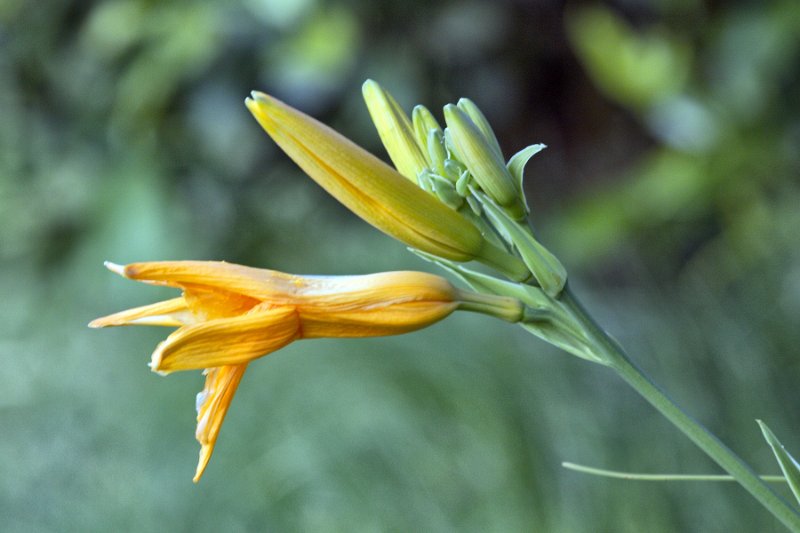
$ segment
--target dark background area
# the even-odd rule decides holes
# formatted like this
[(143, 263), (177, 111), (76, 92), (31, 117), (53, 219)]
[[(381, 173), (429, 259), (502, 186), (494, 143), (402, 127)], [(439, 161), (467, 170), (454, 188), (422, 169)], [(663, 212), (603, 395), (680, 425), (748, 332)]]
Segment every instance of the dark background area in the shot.
[(659, 1), (631, 2), (478, 1), (256, 0), (214, 4), (201, 1), (29, 2), (6, 0), (0, 2), (0, 511), (6, 531), (125, 530), (695, 532), (781, 531), (781, 527), (736, 484), (643, 483), (590, 477), (561, 469), (561, 460), (647, 473), (717, 473), (716, 467), (610, 372), (557, 351), (512, 326), (461, 313), (427, 330), (397, 338), (299, 342), (254, 364), (240, 386), (205, 478), (195, 487), (194, 395), (203, 384), (199, 372), (157, 377), (145, 365), (165, 329), (87, 330), (90, 319), (172, 294), (119, 279), (103, 269), (102, 260), (219, 259), (298, 273), (336, 274), (431, 268), (331, 200), (275, 147), (242, 105), (251, 89), (263, 90), (322, 120), (385, 159), (359, 90), (366, 77), (380, 81), (407, 110), (421, 102), (436, 113), (463, 95), (477, 102), (492, 123), (507, 157), (530, 143), (548, 144), (527, 166), (526, 191), (542, 241), (567, 265), (571, 281), (598, 318), (675, 398), (764, 474), (778, 471), (753, 419), (764, 419), (792, 452), (800, 453), (798, 394), (800, 326), (800, 7), (795, 0), (744, 2)]

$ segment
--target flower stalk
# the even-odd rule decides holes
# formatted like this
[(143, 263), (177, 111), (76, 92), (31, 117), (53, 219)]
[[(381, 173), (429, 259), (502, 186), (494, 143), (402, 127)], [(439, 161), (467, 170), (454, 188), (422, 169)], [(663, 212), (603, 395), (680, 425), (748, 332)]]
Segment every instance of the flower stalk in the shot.
[(636, 365), (630, 359), (618, 343), (613, 340), (595, 322), (567, 287), (562, 296), (563, 303), (581, 323), (590, 334), (593, 342), (603, 354), (608, 366), (683, 433), (714, 461), (727, 472), (758, 501), (791, 531), (800, 533), (800, 513), (781, 497), (737, 455), (705, 427), (683, 410)]

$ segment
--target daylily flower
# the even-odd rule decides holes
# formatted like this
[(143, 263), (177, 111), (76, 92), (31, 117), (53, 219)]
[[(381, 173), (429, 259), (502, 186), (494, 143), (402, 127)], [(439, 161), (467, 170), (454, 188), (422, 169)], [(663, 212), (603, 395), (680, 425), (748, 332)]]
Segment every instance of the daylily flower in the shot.
[(262, 127), (284, 151), (313, 179), (339, 201), (360, 217), (380, 230), (412, 247), (435, 256), (459, 262), (478, 260), (499, 270), (511, 279), (521, 281), (529, 278), (530, 274), (524, 264), (516, 257), (490, 243), (470, 221), (432, 196), (388, 165), (334, 130), (297, 110), (266, 94), (254, 91), (245, 104)]
[(152, 353), (151, 369), (161, 373), (194, 369), (206, 369), (205, 389), (198, 396), (197, 438), (202, 447), (195, 482), (199, 479), (209, 460), (224, 417), (248, 363), (299, 339), (330, 337), (367, 337), (400, 334), (426, 327), (444, 318), (457, 309), (477, 311), (515, 322), (523, 317), (523, 305), (515, 299), (460, 290), (441, 277), (423, 272), (390, 272), (356, 276), (301, 276), (221, 262), (203, 261), (169, 261), (120, 265), (105, 263), (110, 270), (130, 279), (183, 289), (182, 296), (161, 302), (116, 313), (91, 322), (90, 327), (133, 325), (178, 326)]

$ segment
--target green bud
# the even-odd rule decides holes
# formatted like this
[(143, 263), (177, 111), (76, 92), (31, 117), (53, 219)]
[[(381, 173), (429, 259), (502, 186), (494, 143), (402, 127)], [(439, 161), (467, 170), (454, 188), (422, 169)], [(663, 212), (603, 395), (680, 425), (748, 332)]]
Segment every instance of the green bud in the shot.
[(516, 220), (523, 219), (526, 215), (526, 208), (512, 176), (501, 158), (480, 130), (465, 112), (455, 105), (450, 104), (444, 107), (444, 112), (451, 143), (458, 157), (466, 166), (470, 173), (481, 188), (494, 200), (507, 211), (510, 216)]
[(367, 80), (362, 87), (362, 92), (370, 114), (383, 144), (396, 168), (402, 175), (416, 183), (421, 172), (427, 168), (429, 164), (415, 137), (411, 121), (392, 96), (373, 80)]
[(440, 200), (450, 207), (457, 210), (464, 204), (464, 197), (458, 194), (453, 183), (446, 178), (434, 173), (430, 173), (428, 176), (434, 193)]
[(434, 169), (441, 175), (445, 177), (449, 177), (446, 170), (446, 163), (448, 160), (447, 151), (444, 142), (444, 136), (442, 130), (431, 129), (428, 133), (427, 144), (428, 154)]
[(456, 105), (465, 112), (481, 132), (491, 147), (502, 161), (504, 159), (501, 148), (493, 131), (486, 118), (474, 102), (466, 98), (461, 98)]
[(424, 105), (416, 105), (412, 111), (412, 119), (413, 129), (417, 139), (418, 144), (423, 147), (430, 149), (428, 145), (430, 131), (434, 130), (441, 133), (442, 129), (438, 122), (430, 111)]

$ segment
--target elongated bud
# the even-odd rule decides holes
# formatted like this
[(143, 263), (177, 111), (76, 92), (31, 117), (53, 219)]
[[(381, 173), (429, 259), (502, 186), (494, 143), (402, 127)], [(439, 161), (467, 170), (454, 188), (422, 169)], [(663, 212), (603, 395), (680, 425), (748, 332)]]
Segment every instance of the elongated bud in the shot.
[(416, 183), (420, 173), (429, 166), (426, 155), (417, 142), (411, 122), (392, 96), (373, 80), (367, 80), (362, 87), (362, 92), (372, 120), (376, 127), (382, 142), (397, 170), (405, 177)]
[(480, 130), (465, 112), (455, 105), (450, 104), (444, 107), (445, 118), (450, 139), (457, 155), (466, 166), (470, 173), (481, 188), (516, 220), (522, 219), (527, 215), (524, 203), (513, 179), (502, 159)]
[(412, 247), (437, 256), (457, 261), (479, 260), (499, 270), (511, 279), (524, 280), (530, 277), (527, 268), (519, 259), (493, 245), (482, 236), (479, 230), (464, 217), (426, 192), (379, 159), (332, 129), (299, 111), (263, 93), (253, 92), (246, 105), (263, 128), (286, 153), (313, 179), (354, 213), (377, 228)]
[(430, 129), (428, 135), (427, 144), (428, 154), (433, 168), (439, 175), (454, 181), (448, 174), (446, 164), (448, 160), (447, 151), (444, 142), (443, 132), (440, 130)]
[(491, 148), (493, 149), (501, 161), (504, 159), (500, 145), (487, 119), (474, 102), (467, 98), (460, 98), (456, 106), (466, 113), (472, 121), (481, 132)]
[(430, 111), (424, 105), (416, 105), (412, 111), (412, 125), (419, 145), (426, 148), (429, 152), (428, 142), (431, 131), (437, 131), (442, 134), (442, 129), (438, 122)]

